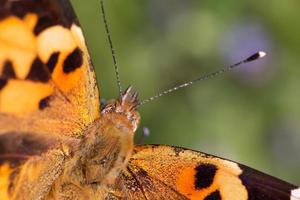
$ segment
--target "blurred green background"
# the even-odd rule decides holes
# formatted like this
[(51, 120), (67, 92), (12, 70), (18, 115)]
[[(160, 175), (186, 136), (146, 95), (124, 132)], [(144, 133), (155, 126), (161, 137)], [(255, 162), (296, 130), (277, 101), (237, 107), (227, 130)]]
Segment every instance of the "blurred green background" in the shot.
[[(123, 88), (130, 84), (140, 92), (140, 98), (144, 99), (179, 83), (196, 78), (219, 67), (234, 63), (259, 50), (265, 50), (268, 55), (265, 59), (261, 59), (232, 72), (179, 91), (142, 106), (139, 110), (142, 116), (141, 127), (148, 127), (152, 134), (144, 140), (145, 143), (166, 144), (186, 147), (234, 160), (296, 184), (300, 185), (300, 71), (300, 11), (300, 1), (290, 0), (286, 1), (278, 0), (265, 1), (211, 0), (105, 0), (106, 11), (119, 63)], [(117, 97), (117, 86), (109, 47), (103, 26), (98, 0), (83, 1), (79, 0), (71, 0), (83, 27), (100, 86), (102, 98), (109, 99)], [(139, 129), (137, 135), (143, 132)]]

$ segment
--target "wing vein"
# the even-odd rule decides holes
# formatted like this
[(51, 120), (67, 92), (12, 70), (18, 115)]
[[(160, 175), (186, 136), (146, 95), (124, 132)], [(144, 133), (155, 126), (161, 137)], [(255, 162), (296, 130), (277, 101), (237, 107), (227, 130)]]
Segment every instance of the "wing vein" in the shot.
[(135, 180), (138, 185), (139, 189), (140, 188), (145, 199), (146, 200), (148, 200), (148, 198), (147, 198), (143, 187), (136, 176), (135, 175), (131, 170), (129, 166), (127, 166), (127, 169), (128, 171), (132, 176)]
[[(164, 182), (159, 179), (155, 178), (156, 177), (151, 176), (151, 178), (159, 182), (169, 189), (175, 193), (183, 199), (189, 199), (187, 198), (180, 193), (170, 186), (168, 185)], [(128, 166), (127, 168), (130, 174), (132, 174), (133, 178), (137, 181), (138, 185), (142, 188), (140, 189), (143, 189), (142, 185), (139, 183), (138, 179), (130, 169)], [(142, 190), (145, 197), (147, 199), (145, 195), (143, 190)], [(137, 168), (141, 169), (140, 167)]]

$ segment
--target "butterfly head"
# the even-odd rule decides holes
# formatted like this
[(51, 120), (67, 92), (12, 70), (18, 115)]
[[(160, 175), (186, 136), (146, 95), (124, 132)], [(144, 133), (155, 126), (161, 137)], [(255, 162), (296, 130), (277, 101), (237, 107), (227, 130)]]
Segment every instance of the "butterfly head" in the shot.
[(102, 110), (101, 113), (103, 115), (117, 115), (122, 118), (123, 117), (125, 117), (128, 121), (130, 125), (129, 128), (133, 130), (133, 132), (135, 132), (140, 122), (140, 116), (138, 112), (136, 110), (138, 103), (138, 92), (132, 92), (132, 88), (133, 87), (129, 86), (118, 100), (112, 100), (108, 102)]

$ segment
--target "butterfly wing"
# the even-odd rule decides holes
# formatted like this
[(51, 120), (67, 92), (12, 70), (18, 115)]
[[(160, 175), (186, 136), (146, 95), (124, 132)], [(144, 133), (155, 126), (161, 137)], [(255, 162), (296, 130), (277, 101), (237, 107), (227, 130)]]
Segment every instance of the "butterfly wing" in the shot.
[(195, 151), (176, 147), (157, 145), (144, 145), (142, 146), (136, 146), (133, 154), (126, 171), (123, 173), (118, 182), (119, 189), (123, 195), (135, 199), (180, 199), (215, 200), (245, 200), (249, 199), (262, 200), (300, 200), (299, 188), (293, 185), (240, 164), (220, 158)]
[(94, 73), (81, 30), (72, 8), (69, 2), (65, 0), (42, 0), (38, 1), (32, 0), (3, 0), (0, 6), (0, 128), (1, 126), (0, 134), (19, 131), (33, 133), (52, 134), (58, 136), (65, 136), (80, 137), (87, 126), (99, 117), (99, 99), (98, 90)]
[(31, 155), (38, 155), (50, 148), (60, 140), (71, 137), (79, 137), (83, 134), (86, 127), (99, 117), (99, 96), (94, 72), (92, 67), (83, 36), (76, 17), (69, 2), (65, 0), (42, 0), (38, 1), (32, 0), (3, 0), (0, 5), (0, 148), (0, 161), (4, 159), (27, 158)]
[[(0, 197), (4, 199), (8, 198), (8, 194), (13, 195), (12, 191), (28, 185), (28, 180), (39, 185), (40, 196), (48, 191), (50, 183), (60, 174), (64, 153), (55, 149), (67, 145), (82, 137), (85, 129), (99, 117), (99, 95), (95, 76), (80, 27), (69, 1), (65, 0), (0, 0), (0, 7)], [(12, 182), (17, 175), (21, 178), (16, 182)]]

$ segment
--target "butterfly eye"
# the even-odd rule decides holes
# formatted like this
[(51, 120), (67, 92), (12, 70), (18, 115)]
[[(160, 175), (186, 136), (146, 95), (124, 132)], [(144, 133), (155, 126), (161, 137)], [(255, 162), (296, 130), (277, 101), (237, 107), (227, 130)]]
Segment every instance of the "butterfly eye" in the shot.
[(106, 99), (102, 98), (101, 98), (100, 102), (101, 108), (105, 108), (107, 104), (107, 103)]

